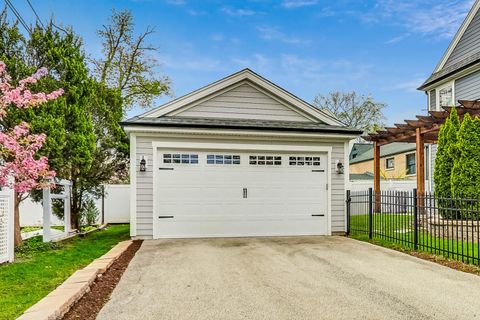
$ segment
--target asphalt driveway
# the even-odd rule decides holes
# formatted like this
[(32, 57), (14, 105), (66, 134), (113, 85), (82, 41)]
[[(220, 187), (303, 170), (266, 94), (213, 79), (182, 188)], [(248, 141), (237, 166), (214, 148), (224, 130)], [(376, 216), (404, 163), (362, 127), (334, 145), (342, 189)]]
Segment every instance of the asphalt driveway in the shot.
[(480, 277), (460, 272), (397, 252), (342, 237), (308, 237), (304, 238), (252, 238), (144, 241), (109, 300), (96, 319), (176, 319), (209, 319), (370, 319), (480, 319)]

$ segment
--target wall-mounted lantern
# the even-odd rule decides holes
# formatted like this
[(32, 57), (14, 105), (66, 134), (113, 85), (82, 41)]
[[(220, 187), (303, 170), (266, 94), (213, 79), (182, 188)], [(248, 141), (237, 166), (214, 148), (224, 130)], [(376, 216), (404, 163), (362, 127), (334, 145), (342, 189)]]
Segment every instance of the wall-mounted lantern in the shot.
[(143, 155), (142, 158), (140, 161), (140, 166), (139, 168), (140, 172), (144, 172), (146, 171), (146, 167), (147, 163), (145, 158), (144, 157)]
[(344, 172), (344, 166), (340, 160), (337, 160), (336, 163), (336, 172), (339, 174), (343, 174)]

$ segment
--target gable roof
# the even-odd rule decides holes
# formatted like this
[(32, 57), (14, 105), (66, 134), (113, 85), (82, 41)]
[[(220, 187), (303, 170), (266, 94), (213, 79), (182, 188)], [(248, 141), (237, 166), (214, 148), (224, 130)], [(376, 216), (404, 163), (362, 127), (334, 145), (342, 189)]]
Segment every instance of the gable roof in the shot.
[(369, 151), (373, 149), (373, 144), (369, 143), (354, 143), (351, 150), (349, 157), (349, 159), (350, 161)]
[[(340, 121), (333, 116), (317, 108), (282, 88), (247, 68), (201, 88), (183, 96), (166, 103), (159, 107), (135, 117), (134, 119), (144, 118), (157, 118), (165, 116), (190, 105), (196, 101), (203, 99), (237, 84), (247, 81), (268, 92), (277, 97), (282, 101), (294, 108), (299, 113), (310, 119), (314, 122), (321, 122), (329, 125), (340, 126), (344, 125)], [(133, 119), (125, 121), (126, 124)]]
[[(350, 173), (349, 177), (350, 181), (363, 180), (372, 180), (372, 182), (374, 178), (374, 174), (371, 172), (368, 171), (363, 173), (357, 174)], [(381, 180), (385, 180), (385, 178), (381, 176), (380, 178)]]
[(443, 67), (457, 45), (480, 8), (480, 0), (476, 0), (463, 22), (444, 54), (438, 65), (436, 67), (433, 73), (440, 71)]
[(432, 84), (446, 78), (454, 73), (465, 69), (480, 61), (480, 53), (476, 53), (466, 58), (446, 67), (448, 61), (457, 46), (480, 9), (480, 0), (476, 0), (463, 22), (459, 29), (450, 43), (447, 49), (431, 75), (418, 89), (423, 90)]
[[(401, 143), (397, 142), (381, 146), (380, 151), (380, 158), (397, 154), (404, 153), (416, 150), (416, 143)], [(360, 163), (362, 162), (369, 161), (373, 160), (373, 144), (365, 144), (371, 146), (362, 153), (358, 154), (355, 158), (350, 157), (350, 164)]]

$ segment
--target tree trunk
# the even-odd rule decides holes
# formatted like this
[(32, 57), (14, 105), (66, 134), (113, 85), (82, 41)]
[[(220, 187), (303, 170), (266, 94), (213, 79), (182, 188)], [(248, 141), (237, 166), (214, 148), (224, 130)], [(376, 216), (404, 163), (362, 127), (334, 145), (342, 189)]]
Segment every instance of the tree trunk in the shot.
[(71, 207), (71, 229), (74, 230), (79, 230), (79, 213), (80, 209), (78, 203), (78, 197), (77, 193), (75, 189), (75, 185), (73, 183), (71, 193), (71, 203), (70, 201)]
[(20, 221), (20, 212), (19, 207), (22, 200), (21, 194), (16, 193), (15, 191), (14, 200), (14, 244), (16, 247), (21, 245), (23, 241), (22, 240), (21, 236)]

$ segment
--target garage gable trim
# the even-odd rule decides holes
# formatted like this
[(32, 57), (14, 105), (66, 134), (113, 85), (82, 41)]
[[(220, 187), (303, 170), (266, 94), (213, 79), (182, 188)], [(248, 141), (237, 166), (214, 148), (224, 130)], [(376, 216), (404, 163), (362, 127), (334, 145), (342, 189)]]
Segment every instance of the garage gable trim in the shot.
[(343, 125), (340, 121), (328, 114), (315, 107), (266, 79), (260, 76), (249, 69), (245, 69), (206, 86), (174, 100), (139, 116), (140, 118), (153, 117), (159, 117), (164, 116), (182, 108), (190, 105), (200, 100), (215, 94), (218, 92), (244, 81), (249, 81), (263, 90), (272, 94), (298, 110), (300, 114), (308, 115), (317, 121), (332, 125)]
[[(318, 117), (314, 117), (289, 103), (261, 87), (247, 79), (237, 83), (234, 85), (218, 91), (213, 94), (186, 105), (165, 115), (166, 117), (175, 116), (181, 117), (186, 116), (188, 117), (191, 112), (202, 111), (205, 107), (211, 111), (209, 112), (218, 112), (224, 117), (216, 116), (219, 118), (223, 118), (232, 114), (230, 113), (224, 113), (227, 111), (226, 104), (230, 104), (233, 102), (224, 102), (230, 98), (227, 95), (232, 93), (237, 95), (236, 99), (238, 99), (239, 92), (234, 92), (238, 89), (252, 88), (254, 92), (263, 99), (267, 98), (269, 103), (275, 105), (284, 113), (288, 112), (290, 117), (296, 117), (296, 121), (315, 122), (319, 121)], [(255, 105), (257, 102), (250, 100), (252, 99), (251, 92), (249, 95), (244, 97), (243, 101), (232, 104), (236, 106), (235, 113), (249, 113), (253, 110), (240, 105), (243, 104)], [(219, 103), (216, 99), (220, 99), (222, 106), (218, 106), (212, 107), (211, 104)], [(270, 116), (275, 116), (277, 110), (269, 111)], [(260, 106), (258, 103), (256, 107)]]

